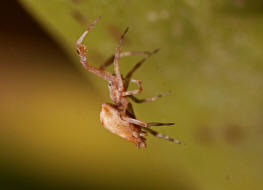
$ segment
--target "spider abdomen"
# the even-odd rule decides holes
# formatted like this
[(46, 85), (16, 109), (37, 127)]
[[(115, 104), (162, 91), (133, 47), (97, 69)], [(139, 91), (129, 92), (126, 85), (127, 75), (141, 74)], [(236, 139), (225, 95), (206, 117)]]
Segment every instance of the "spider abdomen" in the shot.
[(143, 136), (147, 135), (137, 126), (126, 121), (122, 119), (121, 119), (119, 111), (114, 105), (108, 104), (106, 103), (102, 105), (102, 108), (100, 114), (100, 119), (103, 126), (111, 132), (133, 143), (138, 147), (146, 147), (146, 142), (145, 144), (146, 139)]

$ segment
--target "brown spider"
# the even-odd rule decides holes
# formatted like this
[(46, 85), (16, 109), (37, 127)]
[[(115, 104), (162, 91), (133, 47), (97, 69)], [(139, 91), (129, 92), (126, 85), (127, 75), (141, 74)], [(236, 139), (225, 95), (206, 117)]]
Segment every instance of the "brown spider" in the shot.
[[(141, 81), (137, 80), (131, 78), (132, 74), (150, 57), (154, 54), (158, 52), (159, 49), (154, 50), (153, 52), (141, 51), (136, 51), (124, 52), (120, 53), (120, 47), (123, 39), (128, 30), (128, 27), (122, 34), (114, 55), (111, 57), (98, 69), (88, 64), (86, 56), (86, 49), (82, 42), (84, 38), (87, 34), (95, 25), (99, 21), (100, 17), (98, 17), (87, 29), (80, 37), (77, 41), (76, 46), (78, 55), (80, 56), (80, 61), (84, 67), (84, 68), (107, 81), (108, 81), (108, 86), (110, 93), (110, 97), (115, 104), (106, 103), (102, 104), (102, 108), (100, 114), (100, 119), (103, 126), (110, 131), (115, 134), (137, 145), (137, 147), (146, 147), (146, 141), (145, 137), (148, 132), (156, 137), (165, 139), (174, 142), (178, 144), (184, 144), (178, 140), (172, 138), (157, 132), (148, 127), (153, 126), (166, 126), (175, 124), (173, 123), (155, 123), (157, 122), (147, 123), (142, 121), (136, 120), (131, 103), (129, 102), (128, 97), (132, 100), (137, 103), (150, 102), (155, 100), (160, 97), (161, 97), (169, 93), (160, 94), (154, 97), (143, 99), (138, 99), (133, 95), (140, 93), (142, 89)], [(135, 55), (139, 54), (143, 54), (146, 56), (136, 64), (127, 75), (123, 78), (120, 72), (119, 63), (120, 57)], [(111, 74), (103, 69), (113, 63), (114, 63), (114, 73), (116, 74)], [(138, 89), (129, 91), (127, 90), (130, 82), (138, 84)]]

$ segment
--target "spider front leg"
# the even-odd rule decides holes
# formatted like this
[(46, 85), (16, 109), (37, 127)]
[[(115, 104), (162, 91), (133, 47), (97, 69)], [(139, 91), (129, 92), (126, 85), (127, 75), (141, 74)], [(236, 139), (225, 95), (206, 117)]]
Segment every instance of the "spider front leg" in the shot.
[(115, 49), (114, 65), (114, 72), (116, 76), (116, 78), (118, 82), (118, 90), (123, 92), (124, 88), (122, 77), (120, 71), (119, 65), (120, 53), (120, 49), (122, 42), (124, 38), (124, 37), (128, 31), (129, 28), (126, 28), (122, 35), (121, 36), (121, 37), (117, 46), (116, 51)]
[(114, 80), (114, 76), (113, 76), (109, 73), (96, 68), (88, 64), (88, 61), (86, 55), (86, 47), (82, 43), (85, 37), (92, 28), (94, 28), (94, 27), (99, 20), (100, 18), (99, 16), (87, 29), (80, 37), (80, 38), (77, 40), (76, 45), (77, 52), (80, 58), (80, 61), (84, 68), (107, 81), (112, 81)]
[[(151, 54), (151, 52), (145, 51), (129, 51), (125, 52), (121, 52), (120, 54), (120, 58), (129, 56), (138, 55), (147, 55)], [(113, 55), (107, 59), (99, 68), (99, 69), (104, 70), (105, 70), (105, 68), (111, 65), (112, 64), (113, 64), (115, 57), (115, 55)]]

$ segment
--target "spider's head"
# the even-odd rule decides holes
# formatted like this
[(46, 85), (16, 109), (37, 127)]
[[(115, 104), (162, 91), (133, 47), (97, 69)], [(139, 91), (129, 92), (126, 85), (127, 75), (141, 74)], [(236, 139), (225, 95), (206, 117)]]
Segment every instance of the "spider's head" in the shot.
[(111, 90), (113, 87), (113, 82), (111, 81), (108, 82), (108, 87), (110, 91), (111, 91)]
[(116, 82), (112, 81), (109, 81), (108, 84), (109, 91), (111, 100), (114, 102), (116, 102), (118, 98), (117, 99), (118, 94), (118, 90)]

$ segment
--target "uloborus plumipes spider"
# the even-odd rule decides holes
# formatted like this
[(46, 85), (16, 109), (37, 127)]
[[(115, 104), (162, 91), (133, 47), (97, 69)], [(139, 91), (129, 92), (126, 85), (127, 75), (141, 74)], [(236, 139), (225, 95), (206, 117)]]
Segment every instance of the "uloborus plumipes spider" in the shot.
[[(178, 144), (184, 144), (178, 140), (162, 134), (150, 128), (152, 126), (165, 126), (174, 125), (174, 123), (163, 123), (153, 122), (149, 123), (141, 121), (136, 119), (132, 106), (129, 100), (130, 99), (137, 103), (150, 102), (168, 94), (169, 93), (164, 93), (150, 98), (140, 99), (137, 98), (133, 95), (139, 94), (143, 90), (142, 85), (140, 80), (136, 80), (131, 78), (133, 74), (146, 60), (159, 51), (159, 48), (151, 52), (145, 51), (134, 51), (120, 52), (120, 48), (123, 40), (128, 30), (127, 27), (121, 36), (116, 49), (115, 54), (106, 61), (101, 67), (97, 68), (94, 67), (89, 64), (86, 55), (86, 47), (82, 43), (84, 38), (87, 34), (96, 24), (100, 20), (99, 16), (92, 24), (90, 24), (86, 31), (81, 35), (76, 44), (77, 52), (80, 58), (80, 61), (84, 67), (86, 69), (104, 80), (108, 81), (108, 86), (110, 94), (110, 97), (114, 104), (106, 103), (102, 104), (102, 108), (100, 114), (100, 120), (103, 126), (110, 131), (115, 134), (135, 144), (138, 148), (142, 147), (146, 147), (146, 140), (147, 132), (151, 134), (156, 137), (160, 138), (177, 143)], [(124, 78), (120, 73), (119, 62), (120, 58), (122, 57), (134, 55), (145, 55), (127, 74)], [(106, 67), (114, 63), (114, 75), (104, 70)], [(138, 85), (138, 89), (129, 91), (128, 89), (130, 82)]]

